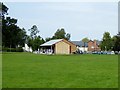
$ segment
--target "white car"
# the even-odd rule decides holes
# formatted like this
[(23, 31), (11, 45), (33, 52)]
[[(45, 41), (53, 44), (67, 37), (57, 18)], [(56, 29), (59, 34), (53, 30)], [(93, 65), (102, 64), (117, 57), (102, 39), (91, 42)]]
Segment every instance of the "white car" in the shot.
[(111, 54), (115, 54), (114, 51), (111, 51)]

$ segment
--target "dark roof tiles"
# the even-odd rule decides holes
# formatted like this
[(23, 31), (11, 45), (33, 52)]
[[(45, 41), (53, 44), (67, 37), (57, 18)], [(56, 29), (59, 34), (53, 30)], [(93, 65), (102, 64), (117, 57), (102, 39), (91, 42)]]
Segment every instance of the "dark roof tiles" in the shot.
[(84, 47), (88, 47), (88, 43), (84, 43), (83, 41), (70, 41), (73, 43), (78, 46), (82, 47), (86, 46)]
[[(83, 46), (88, 47), (88, 43), (84, 43), (83, 41), (71, 41), (71, 42), (80, 47), (85, 47)], [(101, 41), (97, 41), (97, 45), (100, 45)], [(95, 41), (90, 40), (93, 42)]]

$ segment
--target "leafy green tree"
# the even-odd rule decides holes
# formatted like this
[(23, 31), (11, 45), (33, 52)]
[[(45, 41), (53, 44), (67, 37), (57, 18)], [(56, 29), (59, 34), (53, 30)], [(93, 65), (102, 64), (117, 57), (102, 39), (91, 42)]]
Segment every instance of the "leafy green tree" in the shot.
[(33, 45), (32, 47), (33, 51), (37, 50), (36, 51), (40, 48), (40, 45), (44, 43), (43, 37), (42, 39), (40, 36), (36, 36), (33, 41)]
[(114, 36), (112, 40), (113, 40), (113, 44), (112, 42), (113, 47), (113, 51), (120, 51), (120, 36), (119, 35), (115, 35), (117, 36)]
[(45, 41), (42, 37), (41, 40), (41, 44), (45, 43)]
[(57, 29), (57, 30), (52, 38), (53, 39), (64, 39), (69, 40), (70, 38), (70, 34), (68, 32), (67, 35), (64, 29), (65, 28), (60, 28), (62, 29)]
[(27, 43), (30, 48), (31, 46), (34, 52), (35, 46), (34, 47), (35, 43), (34, 45), (34, 39), (36, 39), (38, 33), (39, 33), (38, 29), (36, 25), (34, 25), (30, 28), (32, 29), (27, 30), (30, 31), (30, 36), (26, 38), (28, 39), (27, 42)]
[(105, 32), (103, 35), (103, 38), (101, 44), (100, 43), (101, 50), (103, 50), (106, 51), (104, 50), (108, 51), (112, 50), (112, 40), (109, 32)]
[(3, 6), (2, 11), (2, 15), (1, 13), (2, 21), (2, 46), (4, 47), (15, 48), (19, 46), (17, 45), (22, 46), (25, 40), (26, 34), (26, 33), (25, 29), (18, 28), (20, 27), (18, 26), (17, 25), (17, 19), (11, 18), (12, 17), (7, 17), (8, 13), (7, 14), (8, 9), (2, 2), (2, 8)]
[(29, 47), (32, 47), (33, 41), (33, 39), (29, 36), (27, 36), (26, 42)]
[(55, 35), (51, 37), (53, 38), (49, 37), (45, 38), (45, 42), (55, 39), (63, 39), (70, 40), (71, 35), (68, 33), (66, 34), (65, 30), (63, 29), (65, 28), (60, 28), (62, 29), (57, 29), (57, 31), (53, 34)]
[(66, 35), (66, 40), (70, 40), (71, 35), (68, 33)]
[(65, 38), (65, 34), (66, 34), (64, 29), (62, 28), (63, 29), (58, 29), (55, 33), (53, 37), (53, 39), (60, 39)]
[(8, 8), (2, 3), (0, 1), (0, 51), (2, 48), (2, 24), (5, 19), (5, 15), (7, 15)]
[(35, 36), (34, 39), (33, 39), (29, 37), (28, 38), (28, 43), (27, 41), (28, 46), (32, 48), (33, 51), (36, 51), (41, 47), (39, 46), (45, 42), (44, 39), (39, 36)]
[(86, 37), (82, 39), (82, 41), (84, 44), (84, 52), (85, 50), (85, 43), (86, 43), (90, 40)]
[(2, 18), (3, 20), (5, 17), (5, 15), (9, 14), (7, 13), (8, 9), (8, 7), (7, 7), (2, 3), (0, 1), (0, 13), (1, 11), (0, 15)]
[(2, 48), (2, 3), (0, 3), (0, 52)]
[(17, 24), (17, 20), (13, 18), (8, 17), (4, 20), (5, 22), (3, 25), (2, 33), (3, 45), (6, 47), (15, 48), (19, 45), (21, 45), (22, 46), (25, 41), (26, 33), (27, 32), (23, 29), (21, 29), (15, 24)]
[(39, 49), (40, 45), (44, 43), (45, 42), (43, 38), (39, 36), (36, 35), (40, 32), (39, 31), (36, 25), (33, 25), (31, 29), (27, 30), (30, 31), (30, 35), (31, 36), (27, 37), (27, 43), (30, 48), (31, 46), (33, 51), (37, 51)]
[(27, 38), (27, 36), (26, 31), (23, 27), (18, 34), (19, 34), (18, 40), (19, 40), (18, 44), (19, 42), (19, 45), (24, 46)]
[(36, 25), (33, 25), (31, 29), (27, 30), (31, 32), (30, 33), (31, 38), (34, 38), (39, 32), (39, 31)]
[(45, 42), (47, 42), (53, 39), (49, 37), (47, 37), (46, 39), (45, 37)]
[(86, 43), (90, 40), (86, 37), (81, 40), (85, 43)]

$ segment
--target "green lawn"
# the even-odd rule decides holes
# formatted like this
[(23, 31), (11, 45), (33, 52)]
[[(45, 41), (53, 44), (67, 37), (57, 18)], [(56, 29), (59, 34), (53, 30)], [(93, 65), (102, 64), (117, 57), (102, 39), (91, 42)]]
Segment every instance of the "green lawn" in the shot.
[(118, 86), (118, 56), (116, 55), (44, 55), (25, 53), (4, 53), (2, 57), (3, 67), (3, 80), (2, 82), (3, 88), (117, 88)]
[(0, 51), (0, 90), (2, 87), (2, 55)]

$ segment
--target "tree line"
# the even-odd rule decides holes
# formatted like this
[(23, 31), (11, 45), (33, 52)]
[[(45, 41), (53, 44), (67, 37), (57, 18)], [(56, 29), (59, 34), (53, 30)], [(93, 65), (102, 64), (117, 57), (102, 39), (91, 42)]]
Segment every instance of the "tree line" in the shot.
[(112, 37), (111, 37), (109, 32), (105, 32), (103, 35), (103, 36), (100, 46), (101, 50), (106, 51), (120, 51), (120, 32), (116, 35)]
[(3, 49), (6, 48), (10, 48), (11, 51), (11, 48), (18, 48), (18, 46), (23, 46), (26, 38), (26, 32), (24, 28), (21, 29), (17, 24), (17, 19), (9, 17), (8, 15), (7, 17), (8, 13), (8, 7), (7, 7), (2, 3), (0, 3), (1, 8), (2, 6), (2, 11), (0, 15), (0, 18), (2, 18), (2, 45)]
[(17, 24), (17, 19), (9, 17), (8, 14), (8, 12), (9, 8), (2, 3), (0, 3), (1, 8), (2, 7), (1, 9), (2, 11), (0, 15), (0, 18), (2, 18), (2, 45), (3, 49), (8, 48), (10, 49), (8, 50), (12, 50), (13, 48), (14, 52), (16, 48), (20, 48), (24, 47), (25, 43), (30, 47), (31, 47), (33, 51), (38, 50), (39, 46), (44, 43), (50, 40), (54, 39), (58, 39), (63, 38), (67, 40), (71, 39), (70, 38), (70, 34), (65, 32), (64, 28), (58, 29), (57, 30), (54, 35), (54, 36), (46, 38), (45, 37), (45, 41), (40, 35), (39, 32), (40, 32), (36, 25), (34, 25), (28, 30), (30, 33), (30, 35), (27, 35), (26, 30), (24, 28), (20, 28)]
[[(0, 17), (2, 20), (2, 47), (3, 49), (8, 48), (9, 50), (13, 50), (12, 49), (16, 50), (16, 48), (19, 52), (19, 49), (22, 50), (22, 47), (24, 47), (25, 43), (30, 47), (34, 50), (32, 51), (38, 50), (40, 45), (44, 43), (53, 39), (63, 39), (70, 40), (71, 35), (72, 34), (66, 33), (64, 28), (57, 29), (57, 30), (52, 37), (48, 37), (44, 39), (40, 36), (40, 32), (37, 26), (35, 25), (34, 25), (27, 31), (30, 32), (30, 35), (27, 35), (25, 28), (20, 28), (17, 24), (17, 19), (13, 18), (9, 16), (8, 17), (8, 12), (9, 8), (2, 3), (0, 3), (0, 6), (2, 6), (1, 10)], [(120, 34), (119, 32), (117, 36), (116, 34), (115, 36), (111, 37), (109, 32), (105, 32), (103, 35), (103, 38), (100, 45), (101, 50), (106, 51), (112, 51), (110, 50), (116, 51), (120, 51)], [(89, 41), (89, 39), (88, 38), (84, 38), (81, 40), (85, 43)], [(18, 50), (17, 48), (18, 48), (19, 48)]]

